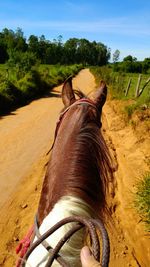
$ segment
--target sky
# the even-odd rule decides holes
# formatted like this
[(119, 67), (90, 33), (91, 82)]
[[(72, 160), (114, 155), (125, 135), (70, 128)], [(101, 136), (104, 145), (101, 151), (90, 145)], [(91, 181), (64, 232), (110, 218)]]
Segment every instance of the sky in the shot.
[(64, 42), (70, 38), (76, 37), (77, 38), (85, 38), (91, 41), (101, 42), (111, 49), (111, 53), (112, 55), (117, 48), (120, 52), (120, 61), (126, 56), (131, 55), (135, 57), (139, 60), (142, 60), (147, 57), (150, 57), (150, 0), (74, 0), (54, 0), (0, 0), (0, 32), (5, 28), (7, 28), (15, 31), (19, 27), (24, 32), (24, 36), (28, 39), (31, 34), (38, 36), (44, 35), (47, 40), (52, 40), (62, 34)]

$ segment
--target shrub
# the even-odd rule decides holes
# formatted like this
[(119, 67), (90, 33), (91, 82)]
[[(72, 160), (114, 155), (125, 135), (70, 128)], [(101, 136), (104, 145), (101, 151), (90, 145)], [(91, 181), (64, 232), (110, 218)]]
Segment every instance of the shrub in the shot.
[(35, 66), (20, 79), (18, 80), (14, 79), (15, 76), (13, 76), (13, 82), (9, 81), (8, 78), (3, 79), (0, 85), (0, 112), (10, 111), (11, 110), (19, 105), (23, 105), (27, 103), (36, 98), (40, 97), (51, 90), (54, 86), (58, 85), (64, 81), (67, 77), (71, 75), (75, 75), (82, 67), (81, 65), (69, 66), (48, 66), (47, 64), (46, 68), (42, 66), (41, 69), (36, 67)]
[(9, 81), (5, 81), (0, 84), (0, 100), (1, 114), (3, 110), (5, 112), (6, 112), (14, 107), (18, 105), (22, 102), (22, 94), (20, 90), (12, 83)]
[(22, 92), (24, 97), (24, 100), (32, 100), (32, 99), (40, 96), (45, 92), (48, 87), (48, 85), (46, 81), (42, 79), (42, 75), (37, 71), (35, 70), (33, 70), (28, 73), (21, 79), (18, 82), (18, 86)]

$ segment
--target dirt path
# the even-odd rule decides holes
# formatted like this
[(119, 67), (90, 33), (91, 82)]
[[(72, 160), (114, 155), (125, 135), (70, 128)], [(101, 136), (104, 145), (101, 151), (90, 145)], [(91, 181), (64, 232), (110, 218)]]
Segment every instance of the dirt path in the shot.
[[(0, 266), (14, 266), (14, 257), (15, 259), (14, 249), (18, 241), (22, 237), (33, 222), (33, 217), (36, 211), (38, 201), (43, 177), (45, 172), (45, 166), (48, 160), (49, 156), (48, 152), (53, 140), (55, 126), (59, 112), (63, 106), (58, 93), (54, 91), (54, 96), (50, 98), (44, 98), (34, 101), (30, 104), (17, 110), (11, 115), (3, 117), (0, 121), (0, 147), (1, 151), (0, 156), (0, 202), (1, 210), (0, 233), (1, 238), (0, 247)], [(147, 169), (147, 165), (145, 161), (145, 156), (148, 151), (148, 147), (136, 143), (138, 142), (130, 129), (123, 129), (118, 122), (117, 116), (108, 102), (104, 111), (104, 134), (111, 149), (117, 160), (119, 167), (116, 173), (115, 195), (111, 200), (111, 206), (113, 222), (109, 227), (111, 243), (111, 256), (110, 267), (129, 266), (135, 267), (137, 266), (148, 267), (148, 240), (143, 230), (143, 226), (139, 223), (140, 219), (134, 211), (131, 201), (136, 179), (140, 174)], [(88, 93), (95, 89), (95, 82), (93, 77), (88, 70), (84, 70), (73, 80), (74, 88), (80, 88), (83, 92)], [(56, 87), (55, 91), (60, 91), (62, 87)]]

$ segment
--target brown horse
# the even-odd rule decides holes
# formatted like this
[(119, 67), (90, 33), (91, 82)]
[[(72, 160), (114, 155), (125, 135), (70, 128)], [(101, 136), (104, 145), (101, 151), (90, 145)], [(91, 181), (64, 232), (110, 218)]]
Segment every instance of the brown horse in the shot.
[[(62, 91), (62, 98), (65, 108), (56, 127), (55, 138), (50, 160), (48, 164), (47, 170), (43, 185), (37, 213), (40, 234), (46, 232), (49, 228), (62, 219), (72, 215), (96, 218), (103, 218), (104, 211), (106, 210), (106, 192), (109, 181), (112, 177), (111, 159), (107, 147), (100, 131), (101, 125), (101, 120), (102, 108), (106, 100), (107, 92), (107, 88), (104, 82), (101, 82), (100, 87), (97, 91), (94, 100), (90, 100), (81, 93), (77, 92), (78, 96), (78, 100), (72, 87), (72, 79), (70, 76), (64, 84)], [(70, 262), (70, 266), (81, 266), (80, 259), (80, 251), (83, 245), (83, 237), (84, 231), (80, 230), (64, 245), (61, 254)], [(30, 266), (45, 266), (48, 259), (48, 251), (40, 244), (31, 254), (27, 261)], [(56, 231), (51, 237), (47, 238), (47, 241), (52, 247), (56, 245), (59, 240), (71, 226), (67, 225)], [(58, 266), (56, 261), (53, 266)]]

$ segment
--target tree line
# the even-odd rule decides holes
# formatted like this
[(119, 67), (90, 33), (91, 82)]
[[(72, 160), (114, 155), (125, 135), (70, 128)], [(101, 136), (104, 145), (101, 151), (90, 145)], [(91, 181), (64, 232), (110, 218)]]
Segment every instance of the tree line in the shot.
[(120, 51), (117, 49), (113, 54), (113, 70), (116, 72), (134, 73), (150, 73), (150, 58), (146, 58), (142, 61), (137, 61), (137, 58), (130, 55), (129, 55), (125, 57), (124, 58), (122, 62), (119, 62)]
[(0, 33), (0, 63), (18, 64), (22, 64), (23, 65), (25, 61), (29, 61), (29, 64), (34, 62), (36, 58), (41, 64), (67, 64), (65, 65), (73, 64), (96, 65), (101, 66), (107, 64), (110, 57), (110, 49), (105, 45), (103, 43), (94, 41), (92, 42), (86, 39), (70, 38), (64, 43), (61, 35), (56, 39), (52, 41), (46, 39), (44, 35), (39, 37), (34, 35), (30, 35), (28, 39), (25, 38), (23, 31), (19, 28), (15, 31), (5, 28)]

